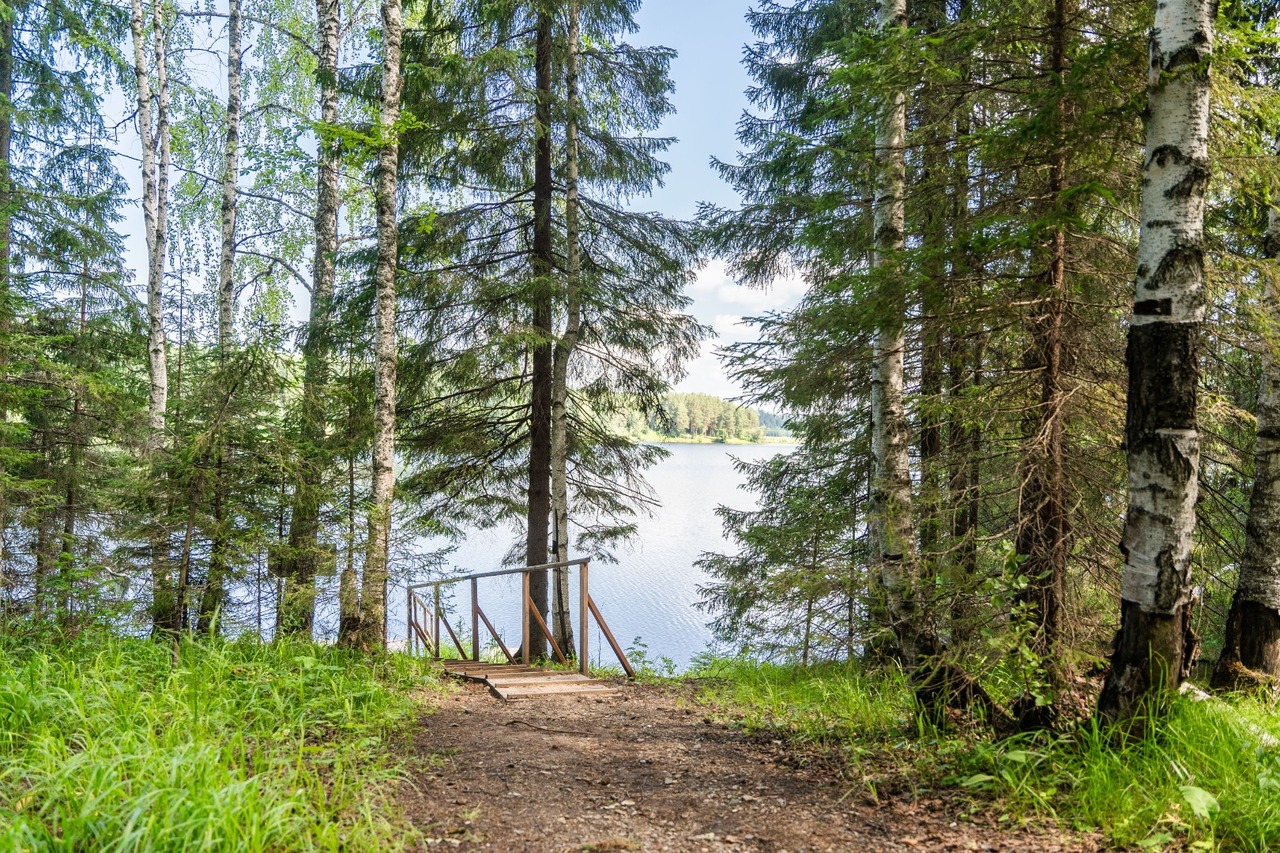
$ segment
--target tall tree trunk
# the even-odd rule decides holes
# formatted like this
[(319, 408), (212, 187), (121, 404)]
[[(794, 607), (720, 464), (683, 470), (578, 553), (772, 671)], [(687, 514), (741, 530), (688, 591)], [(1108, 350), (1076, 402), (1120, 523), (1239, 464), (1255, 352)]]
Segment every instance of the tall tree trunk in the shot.
[[(88, 441), (83, 408), (83, 390), (78, 382), (72, 396), (72, 409), (69, 433), (68, 472), (66, 483), (62, 539), (59, 555), (59, 570), (62, 577), (62, 601), (60, 611), (65, 625), (72, 625), (74, 602), (74, 582), (76, 531), (79, 508), (79, 482), (84, 462), (84, 451)], [(81, 354), (87, 342), (88, 322), (88, 290), (91, 273), (90, 262), (86, 256), (81, 263), (77, 330), (75, 346), (77, 354)]]
[[(1274, 690), (1280, 687), (1280, 361), (1276, 354), (1277, 343), (1270, 332), (1264, 342), (1263, 373), (1256, 414), (1255, 478), (1246, 528), (1245, 550), (1239, 565), (1237, 584), (1227, 620), (1224, 645), (1211, 681), (1216, 688), (1237, 689), (1265, 682)], [(1263, 248), (1267, 257), (1280, 262), (1280, 193), (1274, 194)], [(1266, 306), (1273, 323), (1280, 314), (1280, 284), (1274, 272), (1264, 278)], [(1275, 153), (1280, 158), (1280, 135), (1276, 138)]]
[[(1024, 463), (1018, 509), (1016, 543), (1017, 553), (1025, 557), (1019, 568), (1028, 585), (1022, 599), (1031, 606), (1035, 625), (1031, 646), (1043, 664), (1054, 692), (1066, 682), (1065, 659), (1059, 649), (1062, 638), (1070, 532), (1064, 453), (1065, 434), (1064, 407), (1066, 400), (1063, 371), (1065, 341), (1063, 331), (1067, 303), (1066, 282), (1066, 233), (1059, 223), (1049, 236), (1043, 286), (1029, 324), (1032, 338), (1028, 356), (1029, 367), (1040, 372), (1040, 392), (1023, 450)], [(1052, 217), (1061, 218), (1066, 179), (1067, 148), (1064, 136), (1069, 113), (1066, 99), (1068, 0), (1054, 0), (1049, 29), (1052, 86), (1057, 89), (1053, 113), (1053, 152), (1046, 195)]]
[[(554, 562), (569, 560), (569, 500), (567, 478), (568, 454), (568, 365), (579, 338), (581, 319), (580, 283), (581, 274), (579, 172), (579, 20), (580, 14), (578, 0), (570, 0), (566, 82), (567, 97), (566, 150), (567, 169), (566, 190), (566, 232), (568, 271), (566, 285), (566, 326), (554, 349), (551, 452), (552, 456), (552, 498), (555, 516), (554, 532), (555, 540)], [(575, 647), (570, 609), (569, 569), (561, 568), (554, 572), (555, 583), (552, 628), (557, 644), (567, 652)]]
[(400, 0), (383, 0), (382, 9), (384, 48), (376, 188), (377, 256), (375, 275), (376, 291), (375, 390), (372, 489), (368, 526), (369, 533), (361, 594), (361, 643), (368, 648), (385, 648), (389, 541), (394, 487), (394, 446), (396, 394), (396, 300), (397, 228), (396, 205), (398, 157), (399, 153), (397, 125), (402, 91), (401, 62), (402, 25)]
[[(8, 14), (0, 16), (0, 369), (0, 380), (4, 380), (9, 360), (9, 335), (12, 325), (13, 300), (11, 274), (12, 256), (12, 230), (11, 211), (14, 198), (14, 188), (11, 177), (14, 81), (13, 76), (14, 54), (13, 43), (18, 4), (12, 4)], [(7, 595), (8, 581), (6, 574), (8, 564), (6, 542), (7, 521), (6, 514), (7, 496), (0, 480), (0, 595)], [(4, 406), (0, 406), (0, 420), (7, 420)]]
[[(355, 561), (357, 528), (356, 491), (356, 456), (354, 446), (355, 412), (355, 396), (349, 396), (347, 419), (347, 502), (346, 561), (339, 580), (339, 624), (338, 641), (340, 645), (351, 645), (357, 641), (360, 627), (359, 594), (359, 580)], [(354, 371), (354, 354), (349, 352), (347, 362), (347, 387), (353, 387)]]
[(1210, 98), (1209, 64), (1214, 36), (1216, 0), (1166, 0), (1157, 4), (1151, 43), (1151, 71), (1135, 298), (1127, 348), (1129, 381), (1126, 429), (1129, 482), (1129, 508), (1121, 545), (1125, 558), (1121, 592), (1121, 625), (1097, 711), (1109, 722), (1142, 716), (1144, 701), (1176, 689), (1187, 674), (1197, 645), (1191, 626), (1193, 595), (1191, 564), (1199, 458), (1197, 399), (1199, 342), (1204, 313), (1203, 217), (1209, 170), (1207, 142)]
[(329, 358), (332, 349), (331, 314), (336, 278), (335, 258), (338, 244), (340, 145), (332, 130), (339, 119), (338, 64), (341, 33), (340, 0), (316, 0), (318, 43), (317, 48), (321, 130), (317, 153), (317, 194), (310, 311), (302, 351), (304, 363), (299, 458), (285, 556), (280, 565), (282, 579), (278, 621), (282, 632), (310, 635), (314, 620), (314, 581), (320, 559), (319, 534), (323, 485), (329, 459), (325, 438)]
[[(949, 636), (953, 646), (965, 646), (978, 628), (973, 605), (978, 581), (977, 538), (980, 491), (982, 432), (968, 410), (976, 388), (982, 384), (983, 330), (961, 326), (953, 313), (947, 345), (948, 402), (947, 411), (948, 474), (948, 501), (954, 553), (950, 567), (954, 590), (949, 615)], [(950, 274), (950, 302), (955, 305), (966, 304), (980, 288), (979, 264), (975, 262), (971, 248), (969, 215), (974, 182), (970, 164), (973, 105), (956, 112), (950, 161), (951, 192), (949, 216)], [(972, 81), (972, 64), (968, 55), (959, 58), (959, 78), (964, 85)], [(960, 0), (956, 12), (957, 22), (963, 26), (972, 20), (970, 0)]]
[[(148, 261), (148, 363), (150, 384), (148, 410), (148, 430), (145, 446), (148, 457), (154, 457), (164, 445), (165, 419), (168, 392), (167, 347), (163, 312), (164, 271), (167, 207), (168, 126), (167, 115), (168, 102), (167, 77), (164, 67), (164, 21), (159, 0), (153, 6), (155, 61), (158, 88), (157, 121), (153, 127), (151, 78), (147, 63), (145, 21), (141, 0), (131, 0), (131, 28), (137, 101), (137, 119), (142, 151), (143, 209)], [(167, 536), (159, 519), (152, 518), (149, 540), (151, 554), (153, 629), (173, 630), (178, 620), (170, 571)], [(158, 515), (159, 508), (153, 500), (152, 515)], [(164, 152), (157, 164), (157, 148)]]
[[(526, 565), (540, 565), (547, 562), (550, 506), (552, 375), (552, 282), (554, 251), (551, 219), (553, 194), (551, 124), (552, 48), (552, 16), (541, 8), (537, 15), (535, 60), (536, 72), (534, 219), (532, 272), (532, 328), (538, 339), (532, 354), (529, 473), (527, 504)], [(530, 595), (534, 605), (545, 620), (548, 610), (548, 580), (546, 571), (532, 573), (530, 580)], [(536, 630), (531, 633), (529, 652), (532, 658), (545, 658), (547, 651), (546, 639)]]
[(228, 0), (227, 103), (226, 107), (221, 209), (221, 239), (218, 286), (218, 345), (224, 351), (233, 344), (236, 298), (234, 274), (237, 201), (238, 156), (242, 93), (241, 75), (242, 47), (240, 0)]
[[(913, 515), (908, 450), (908, 428), (904, 399), (905, 301), (899, 256), (905, 245), (905, 94), (893, 92), (878, 119), (876, 146), (879, 171), (874, 209), (874, 263), (882, 296), (874, 346), (874, 367), (871, 386), (872, 516), (873, 539), (888, 622), (901, 659), (910, 666), (920, 654), (921, 627), (917, 622), (913, 584), (918, 559)], [(887, 0), (879, 6), (878, 25), (884, 31), (906, 26), (907, 0)]]
[(163, 443), (168, 389), (167, 366), (167, 344), (163, 317), (164, 261), (167, 240), (168, 190), (171, 155), (169, 114), (170, 110), (170, 93), (168, 84), (166, 42), (167, 25), (163, 0), (153, 0), (153, 30), (156, 83), (156, 144), (159, 156), (158, 166), (153, 162), (152, 167), (155, 198), (152, 217), (153, 241), (149, 244), (148, 311), (151, 390), (149, 405), (149, 418), (151, 450), (158, 449)]
[[(227, 99), (221, 209), (221, 239), (218, 286), (218, 347), (220, 367), (225, 371), (229, 351), (235, 346), (234, 325), (236, 298), (234, 267), (236, 248), (236, 229), (239, 125), (241, 117), (241, 23), (240, 0), (228, 0)], [(221, 420), (215, 427), (214, 466), (215, 471), (213, 505), (214, 515), (213, 534), (205, 589), (200, 602), (198, 627), (202, 632), (215, 630), (214, 621), (224, 602), (227, 571), (226, 496), (226, 430)]]
[[(943, 389), (947, 319), (944, 315), (949, 284), (947, 273), (947, 210), (945, 205), (925, 201), (922, 205), (920, 235), (923, 254), (919, 300), (921, 308), (919, 345), (921, 354), (918, 452), (920, 459), (919, 515), (921, 519), (919, 535), (922, 577), (932, 577), (939, 562), (944, 526), (942, 522), (943, 464)], [(921, 186), (930, 198), (943, 199), (947, 186), (947, 142), (940, 93), (927, 84), (921, 95), (920, 120), (924, 127), (920, 156), (922, 165)], [(922, 26), (930, 34), (941, 34), (946, 25), (946, 0), (927, 0), (916, 5)]]

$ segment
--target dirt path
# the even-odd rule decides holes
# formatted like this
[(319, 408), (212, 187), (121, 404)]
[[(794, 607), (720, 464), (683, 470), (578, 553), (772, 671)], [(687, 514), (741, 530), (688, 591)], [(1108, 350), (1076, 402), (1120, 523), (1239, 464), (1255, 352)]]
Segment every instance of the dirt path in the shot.
[(500, 702), (473, 684), (450, 696), (415, 736), (423, 767), (401, 800), (407, 817), (423, 830), (432, 849), (557, 852), (564, 851), (852, 851), (1089, 851), (1099, 849), (1095, 839), (1041, 834), (999, 826), (989, 819), (961, 820), (965, 801), (927, 793), (915, 798), (909, 792), (874, 804), (828, 768), (802, 766), (781, 742), (752, 737), (717, 723), (678, 689), (631, 684), (606, 697), (570, 697)]

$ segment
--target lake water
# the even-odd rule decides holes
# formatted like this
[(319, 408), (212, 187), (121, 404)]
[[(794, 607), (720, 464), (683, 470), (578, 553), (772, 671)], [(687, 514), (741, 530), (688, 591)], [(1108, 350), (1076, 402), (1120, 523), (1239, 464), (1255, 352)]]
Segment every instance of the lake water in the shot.
[[(681, 670), (712, 641), (705, 614), (696, 609), (697, 587), (708, 579), (694, 564), (703, 552), (728, 550), (715, 509), (722, 504), (744, 509), (755, 506), (755, 495), (741, 489), (743, 478), (733, 467), (733, 457), (754, 462), (790, 450), (789, 445), (666, 444), (670, 456), (653, 467), (646, 476), (662, 504), (651, 516), (638, 519), (639, 534), (633, 543), (616, 548), (617, 564), (591, 561), (590, 590), (602, 614), (624, 649), (639, 638), (651, 659), (668, 658)], [(472, 533), (447, 559), (446, 576), (496, 570), (517, 536), (517, 531), (505, 528)], [(520, 643), (519, 600), (520, 582), (517, 576), (480, 580), (480, 604), (508, 646), (513, 649)], [(390, 636), (393, 640), (405, 638), (404, 590), (391, 590)], [(454, 624), (469, 632), (469, 591), (464, 583), (456, 588)], [(614, 660), (593, 621), (589, 638), (591, 660), (609, 664)], [(571, 585), (576, 606), (577, 582), (575, 570)]]

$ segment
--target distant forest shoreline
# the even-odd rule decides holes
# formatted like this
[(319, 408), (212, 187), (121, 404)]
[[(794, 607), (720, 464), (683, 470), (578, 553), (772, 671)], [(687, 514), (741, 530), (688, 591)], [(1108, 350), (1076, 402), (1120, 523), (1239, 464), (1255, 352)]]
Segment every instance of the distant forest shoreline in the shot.
[(695, 393), (672, 393), (664, 397), (661, 411), (648, 416), (638, 411), (630, 411), (619, 417), (618, 429), (630, 439), (648, 443), (700, 444), (781, 444), (795, 441), (781, 416), (741, 405), (709, 394)]

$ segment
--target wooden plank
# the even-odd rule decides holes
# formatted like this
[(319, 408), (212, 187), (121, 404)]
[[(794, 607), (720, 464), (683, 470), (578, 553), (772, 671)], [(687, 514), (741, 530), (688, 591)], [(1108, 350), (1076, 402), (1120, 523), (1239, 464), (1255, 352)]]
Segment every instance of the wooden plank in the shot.
[(487, 675), (486, 680), (494, 686), (515, 686), (528, 684), (593, 683), (601, 683), (596, 680), (576, 673), (572, 673), (561, 676), (543, 675), (527, 675), (523, 676), (518, 674), (506, 675)]
[(489, 620), (486, 614), (477, 606), (476, 611), (479, 616), (502, 652), (510, 664), (515, 665), (518, 663), (515, 658), (502, 641), (497, 632)]
[(520, 673), (537, 674), (537, 670), (516, 668), (495, 672), (489, 669), (474, 667), (455, 667), (447, 670), (450, 674), (457, 675), (464, 675), (478, 677), (484, 677), (499, 676)]
[(635, 675), (634, 671), (613, 634), (604, 620), (594, 600), (588, 594), (588, 602), (589, 608), (597, 623), (620, 663), (629, 678), (634, 679)]
[(526, 604), (527, 610), (536, 622), (542, 633), (550, 645), (552, 649), (556, 659), (560, 663), (567, 663), (567, 659), (563, 652), (552, 635), (545, 621), (530, 597), (526, 596)]
[(491, 691), (500, 698), (506, 700), (522, 698), (533, 698), (538, 696), (588, 694), (597, 695), (616, 692), (616, 688), (610, 685), (599, 683), (595, 684), (558, 684), (538, 686), (503, 687), (492, 687)]
[(539, 678), (561, 680), (565, 679), (576, 680), (582, 680), (590, 678), (574, 671), (558, 670), (540, 670), (497, 672), (487, 670), (485, 671), (490, 677), (502, 679), (511, 678), (535, 679)]

